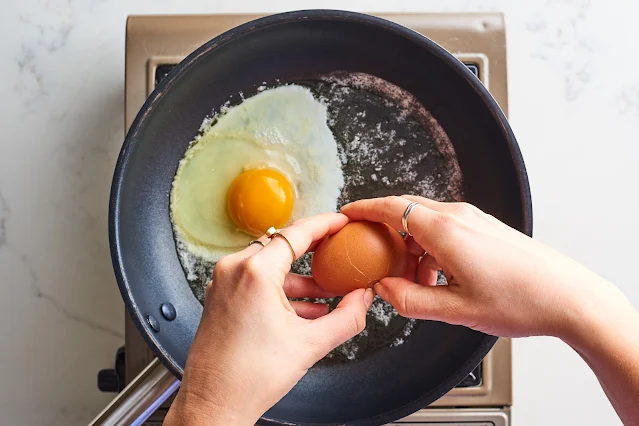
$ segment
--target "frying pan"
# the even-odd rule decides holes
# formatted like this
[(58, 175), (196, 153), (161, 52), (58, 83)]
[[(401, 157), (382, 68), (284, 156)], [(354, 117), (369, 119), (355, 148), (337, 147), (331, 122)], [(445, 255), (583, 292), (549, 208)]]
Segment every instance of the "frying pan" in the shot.
[[(141, 333), (160, 360), (176, 377), (181, 377), (189, 349), (203, 310), (190, 289), (176, 253), (169, 215), (169, 193), (177, 165), (206, 115), (234, 94), (251, 89), (265, 81), (295, 82), (336, 71), (357, 71), (380, 77), (412, 93), (436, 118), (452, 141), (464, 178), (465, 199), (529, 236), (532, 229), (531, 199), (524, 164), (515, 139), (503, 113), (478, 79), (447, 51), (425, 37), (399, 25), (378, 18), (350, 12), (315, 10), (278, 14), (241, 25), (204, 44), (184, 60), (158, 85), (141, 109), (127, 135), (115, 169), (110, 201), (109, 232), (113, 263), (120, 290), (129, 313)], [(260, 424), (385, 424), (410, 414), (443, 396), (474, 369), (495, 343), (496, 338), (466, 328), (428, 321), (416, 329), (404, 345), (384, 348), (355, 363), (315, 366), (280, 402), (264, 414)], [(161, 305), (168, 303), (175, 307), (176, 317), (169, 322), (161, 313)]]

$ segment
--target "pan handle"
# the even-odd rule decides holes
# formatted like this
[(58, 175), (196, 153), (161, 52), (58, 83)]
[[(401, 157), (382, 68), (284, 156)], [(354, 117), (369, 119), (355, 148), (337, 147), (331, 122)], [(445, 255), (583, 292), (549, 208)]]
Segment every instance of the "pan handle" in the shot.
[(142, 425), (151, 414), (179, 388), (180, 382), (156, 357), (126, 388), (122, 390), (108, 406), (91, 422), (89, 426), (121, 426), (128, 425), (137, 426)]

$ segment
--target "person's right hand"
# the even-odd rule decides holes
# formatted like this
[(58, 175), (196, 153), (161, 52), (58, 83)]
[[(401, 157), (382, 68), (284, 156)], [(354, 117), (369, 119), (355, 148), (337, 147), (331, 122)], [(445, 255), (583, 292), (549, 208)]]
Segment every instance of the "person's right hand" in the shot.
[[(413, 255), (420, 256), (426, 253), (417, 267), (415, 282), (402, 278), (385, 278), (374, 286), (378, 295), (392, 304), (401, 315), (412, 318), (436, 320), (464, 326), (493, 335), (511, 337), (535, 335), (552, 335), (566, 339), (575, 330), (580, 328), (583, 318), (603, 311), (602, 306), (624, 306), (629, 303), (617, 288), (577, 263), (508, 226), (473, 206), (465, 203), (443, 203), (421, 197), (405, 196), (355, 201), (343, 207), (341, 212), (353, 220), (364, 220), (386, 223), (402, 231), (401, 217), (411, 201), (420, 203), (409, 216), (408, 227), (415, 241), (408, 241)], [(443, 270), (448, 282), (447, 286), (435, 286), (436, 272), (439, 268)]]

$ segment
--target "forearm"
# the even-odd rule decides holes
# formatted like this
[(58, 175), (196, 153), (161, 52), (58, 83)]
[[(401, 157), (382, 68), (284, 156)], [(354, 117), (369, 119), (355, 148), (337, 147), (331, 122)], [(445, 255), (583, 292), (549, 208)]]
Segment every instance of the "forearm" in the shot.
[(580, 354), (596, 375), (610, 401), (624, 424), (636, 424), (639, 420), (639, 314), (624, 297), (620, 296), (612, 300), (603, 300), (599, 306), (590, 306), (588, 311), (583, 311), (583, 320), (573, 328), (573, 332), (563, 338), (569, 344)]

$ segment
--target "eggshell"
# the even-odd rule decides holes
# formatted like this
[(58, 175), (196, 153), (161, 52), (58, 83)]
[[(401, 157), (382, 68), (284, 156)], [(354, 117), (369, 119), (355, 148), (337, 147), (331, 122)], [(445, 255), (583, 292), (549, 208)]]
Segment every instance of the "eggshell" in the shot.
[(362, 221), (349, 223), (338, 232), (328, 237), (319, 244), (314, 253), (311, 268), (312, 274), (317, 284), (325, 290), (338, 295), (343, 295), (358, 288), (372, 287), (375, 283), (385, 277), (402, 276), (405, 271), (407, 259), (407, 250), (405, 242), (399, 232), (385, 224)]

